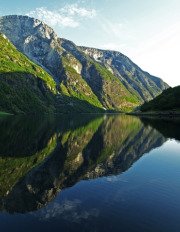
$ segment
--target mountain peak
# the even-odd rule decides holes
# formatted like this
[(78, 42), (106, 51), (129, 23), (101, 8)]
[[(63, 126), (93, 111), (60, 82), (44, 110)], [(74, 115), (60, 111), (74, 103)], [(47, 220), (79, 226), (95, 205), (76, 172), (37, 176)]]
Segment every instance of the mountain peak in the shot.
[(6, 16), (0, 17), (0, 32), (4, 34), (14, 45), (21, 52), (34, 62), (39, 65), (52, 76), (56, 83), (59, 92), (73, 98), (92, 104), (97, 107), (104, 108), (108, 110), (130, 110), (144, 102), (152, 99), (161, 93), (164, 89), (168, 88), (168, 85), (158, 78), (150, 75), (149, 73), (143, 71), (126, 56), (119, 52), (78, 46), (69, 40), (59, 38), (52, 28), (39, 20), (27, 16), (17, 15)]
[(55, 53), (55, 48), (59, 48), (58, 51), (61, 51), (60, 47), (58, 43), (58, 37), (52, 28), (47, 25), (39, 20), (27, 16), (17, 15), (11, 15), (7, 16), (0, 17), (0, 32), (6, 35), (11, 42), (23, 53), (29, 58), (44, 68), (48, 73), (52, 75), (55, 79), (56, 73), (52, 66), (52, 64), (47, 67), (46, 63), (57, 63), (58, 61), (54, 54)]
[(9, 32), (11, 30), (11, 26), (14, 25), (14, 30), (13, 37), (16, 32), (20, 32), (19, 30), (21, 29), (23, 33), (22, 32), (21, 36), (26, 36), (28, 35), (28, 31), (30, 30), (29, 34), (32, 33), (32, 29), (33, 29), (39, 32), (45, 38), (50, 39), (52, 36), (57, 38), (57, 36), (53, 29), (43, 22), (39, 20), (28, 16), (18, 15), (6, 15), (8, 16), (4, 16), (0, 17), (0, 29), (1, 31), (6, 30), (5, 32), (7, 33), (7, 29), (9, 28)]

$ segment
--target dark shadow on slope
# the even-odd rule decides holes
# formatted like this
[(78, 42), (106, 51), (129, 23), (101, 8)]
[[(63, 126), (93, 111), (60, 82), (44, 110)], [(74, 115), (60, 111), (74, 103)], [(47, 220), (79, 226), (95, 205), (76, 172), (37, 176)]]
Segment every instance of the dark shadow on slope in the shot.
[(103, 90), (103, 80), (102, 78), (96, 69), (94, 64), (89, 65), (91, 64), (89, 63), (93, 61), (88, 57), (83, 52), (76, 48), (78, 47), (71, 41), (64, 39), (62, 39), (58, 42), (61, 43), (61, 46), (74, 56), (77, 60), (81, 62), (82, 66), (82, 77), (87, 83), (90, 87), (93, 92), (98, 98), (98, 99), (102, 104), (103, 102), (102, 96)]
[[(54, 93), (57, 90), (52, 90), (53, 88), (57, 88), (47, 81), (46, 82), (40, 78), (33, 75), (29, 73), (21, 72), (9, 72), (5, 73), (0, 73), (0, 111), (2, 111), (17, 114), (23, 113), (26, 114), (35, 114), (42, 113), (40, 114), (49, 113), (62, 113), (77, 112), (81, 113), (83, 112), (87, 113), (92, 112), (104, 112), (101, 108), (94, 106), (86, 101), (77, 98), (59, 94)], [(48, 88), (47, 83), (49, 86)]]
[(39, 78), (29, 73), (19, 72), (10, 72), (6, 73), (0, 73), (0, 110), (3, 111), (12, 113), (17, 114), (23, 113), (34, 114), (39, 112), (44, 113), (51, 113), (55, 111), (54, 105), (55, 99), (52, 92), (47, 86), (46, 82)]

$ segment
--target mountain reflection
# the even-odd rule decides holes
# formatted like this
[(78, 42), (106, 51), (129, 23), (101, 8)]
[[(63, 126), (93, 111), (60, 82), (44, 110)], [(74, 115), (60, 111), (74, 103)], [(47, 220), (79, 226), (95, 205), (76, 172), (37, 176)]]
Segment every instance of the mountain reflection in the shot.
[(0, 143), (0, 208), (11, 213), (16, 212), (24, 213), (36, 210), (42, 207), (52, 200), (62, 189), (72, 186), (81, 180), (119, 174), (125, 171), (144, 154), (157, 147), (161, 146), (166, 140), (168, 136), (162, 136), (161, 121), (157, 122), (145, 120), (130, 116), (97, 116), (93, 115), (89, 116), (83, 115), (78, 117), (66, 116), (68, 115), (56, 118), (36, 118), (10, 117), (0, 119), (0, 130), (1, 134)]
[(172, 138), (178, 140), (180, 140), (180, 129), (179, 131), (180, 125), (180, 118), (169, 118), (171, 117), (163, 118), (146, 118), (146, 117), (141, 119), (142, 121), (145, 125), (149, 125), (155, 128), (166, 137), (168, 138)]

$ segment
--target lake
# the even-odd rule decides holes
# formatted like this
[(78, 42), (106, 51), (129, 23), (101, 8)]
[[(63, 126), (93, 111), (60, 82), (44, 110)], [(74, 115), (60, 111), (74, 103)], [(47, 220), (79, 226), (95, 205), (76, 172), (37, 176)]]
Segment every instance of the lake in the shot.
[(127, 232), (180, 232), (180, 119), (160, 118), (143, 118), (121, 115), (67, 115), (53, 117), (0, 116), (0, 227), (2, 232), (63, 231), (114, 232), (118, 231)]

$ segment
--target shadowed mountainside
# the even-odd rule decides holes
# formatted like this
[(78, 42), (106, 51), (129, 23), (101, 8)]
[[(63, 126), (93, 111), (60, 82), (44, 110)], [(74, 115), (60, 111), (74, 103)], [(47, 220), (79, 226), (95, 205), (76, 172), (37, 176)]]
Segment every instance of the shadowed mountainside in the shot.
[(180, 109), (180, 86), (177, 86), (173, 88), (169, 88), (161, 93), (161, 94), (152, 100), (143, 104), (140, 108), (142, 112), (153, 111), (178, 111), (179, 113)]

